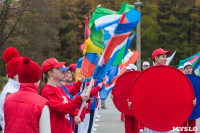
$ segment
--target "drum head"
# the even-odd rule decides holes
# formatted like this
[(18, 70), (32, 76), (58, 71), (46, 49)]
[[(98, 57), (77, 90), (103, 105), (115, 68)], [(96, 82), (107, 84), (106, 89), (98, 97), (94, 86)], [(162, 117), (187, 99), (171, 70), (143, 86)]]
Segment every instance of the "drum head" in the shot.
[(132, 84), (137, 76), (142, 72), (138, 71), (130, 71), (128, 72), (127, 72), (122, 75), (118, 78), (114, 87), (112, 91), (113, 96), (113, 100), (114, 104), (118, 110), (126, 115), (131, 116), (133, 116), (132, 110), (128, 107), (128, 103), (127, 99), (128, 100), (130, 101), (131, 95), (131, 90), (132, 92), (131, 88)]
[(158, 131), (165, 131), (172, 130), (173, 127), (176, 127), (181, 125), (188, 119), (191, 114), (194, 107), (193, 105), (193, 101), (195, 97), (192, 85), (187, 76), (177, 69), (173, 67), (161, 65), (162, 66), (153, 66), (145, 70), (137, 77), (132, 86), (132, 91), (131, 98), (132, 104), (131, 108), (133, 111), (135, 117), (145, 126), (151, 129)]
[(192, 84), (193, 88), (194, 88), (195, 96), (195, 97), (197, 100), (196, 106), (195, 106), (191, 115), (188, 120), (194, 120), (200, 117), (200, 100), (199, 102), (200, 98), (200, 77), (192, 74), (186, 74), (186, 75), (189, 79)]

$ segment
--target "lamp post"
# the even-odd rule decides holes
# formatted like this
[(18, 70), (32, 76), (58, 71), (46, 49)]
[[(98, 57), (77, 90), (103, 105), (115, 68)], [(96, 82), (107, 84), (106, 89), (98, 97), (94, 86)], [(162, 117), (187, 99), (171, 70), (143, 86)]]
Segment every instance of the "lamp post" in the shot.
[[(137, 31), (136, 38), (136, 49), (140, 54), (141, 52), (141, 29), (140, 20), (136, 28), (136, 33)], [(140, 55), (137, 60), (137, 67), (140, 72), (141, 70), (141, 55)], [(143, 4), (139, 1), (141, 0), (136, 0), (138, 1), (134, 3), (134, 4), (136, 8), (136, 9), (140, 11), (140, 6)]]

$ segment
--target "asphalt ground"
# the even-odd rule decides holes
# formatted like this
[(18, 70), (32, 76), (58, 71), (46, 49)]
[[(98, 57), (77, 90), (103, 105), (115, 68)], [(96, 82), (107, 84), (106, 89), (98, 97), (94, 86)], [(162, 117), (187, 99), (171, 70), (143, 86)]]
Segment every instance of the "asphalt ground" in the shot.
[[(121, 116), (121, 113), (117, 110), (109, 96), (109, 98), (106, 101), (106, 109), (103, 109), (99, 108), (98, 114), (102, 117), (98, 118), (100, 121), (94, 123), (98, 125), (99, 126), (95, 128), (98, 130), (94, 132), (97, 133), (125, 133), (124, 124), (125, 123), (120, 120)], [(200, 133), (200, 119), (197, 119), (197, 124), (196, 122), (197, 129), (196, 133)], [(180, 133), (177, 131), (171, 131), (171, 133)], [(146, 133), (146, 131), (143, 132)]]

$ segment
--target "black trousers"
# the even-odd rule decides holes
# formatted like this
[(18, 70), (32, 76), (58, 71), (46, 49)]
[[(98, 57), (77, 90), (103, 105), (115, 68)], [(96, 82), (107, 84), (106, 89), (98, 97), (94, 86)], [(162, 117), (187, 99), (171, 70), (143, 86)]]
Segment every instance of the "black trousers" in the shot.
[(95, 110), (90, 110), (90, 120), (89, 124), (88, 131), (87, 133), (91, 133), (92, 125), (93, 125), (94, 115)]
[(74, 133), (78, 133), (78, 125), (75, 125), (75, 128)]

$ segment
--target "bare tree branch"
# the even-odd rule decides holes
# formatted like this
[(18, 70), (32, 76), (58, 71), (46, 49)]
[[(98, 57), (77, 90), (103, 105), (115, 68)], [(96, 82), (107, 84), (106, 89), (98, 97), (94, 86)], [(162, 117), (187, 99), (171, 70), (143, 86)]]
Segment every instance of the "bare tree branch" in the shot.
[[(27, 6), (29, 2), (29, 0), (24, 0), (21, 6), (21, 8), (20, 8), (15, 12), (10, 15), (9, 13), (9, 9), (11, 9), (10, 6), (11, 5), (10, 0), (5, 0), (4, 3), (3, 10), (2, 8), (0, 19), (1, 17), (0, 24), (0, 47), (2, 47), (4, 43), (11, 35), (15, 29), (20, 19), (24, 12), (24, 10)], [(10, 16), (13, 15), (14, 13), (17, 17), (17, 18), (13, 25), (12, 25), (10, 30), (7, 29), (8, 21)], [(7, 32), (9, 33), (6, 33)]]

